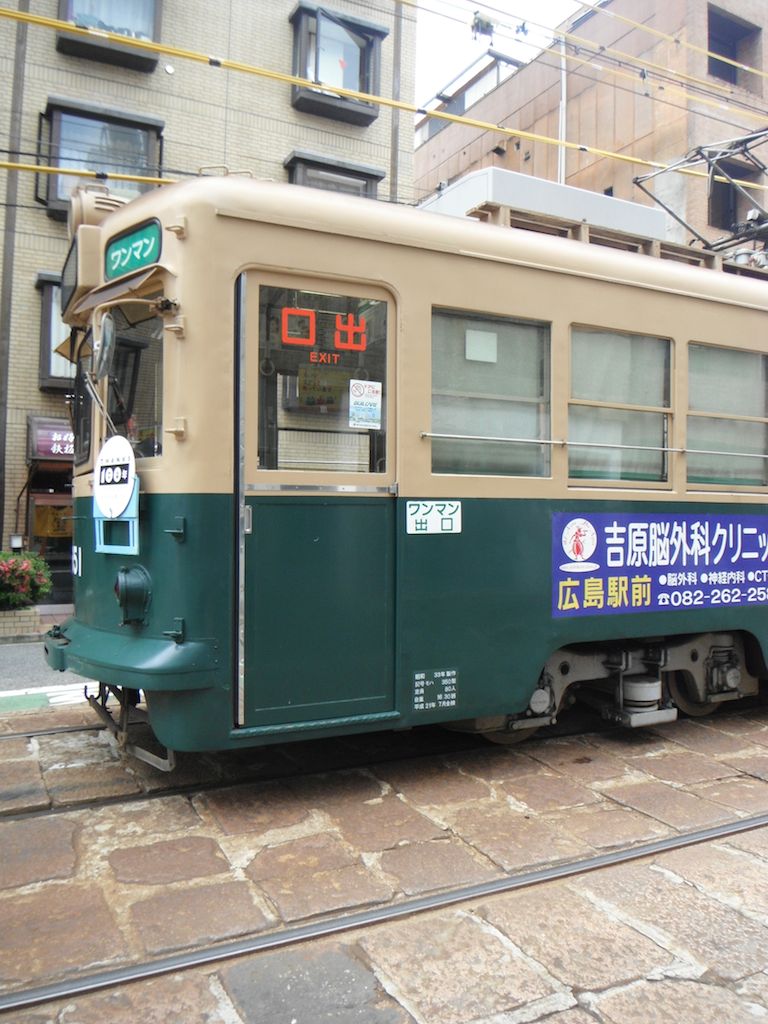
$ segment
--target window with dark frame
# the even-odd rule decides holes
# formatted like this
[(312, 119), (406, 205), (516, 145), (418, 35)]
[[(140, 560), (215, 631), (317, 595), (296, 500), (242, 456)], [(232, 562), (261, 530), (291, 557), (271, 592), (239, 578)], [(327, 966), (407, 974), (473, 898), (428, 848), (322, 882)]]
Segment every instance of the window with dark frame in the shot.
[(40, 273), (37, 277), (36, 285), (41, 297), (40, 349), (39, 372), (39, 389), (44, 390), (71, 390), (76, 372), (76, 365), (66, 356), (66, 348), (70, 333), (70, 327), (61, 320), (60, 307), (60, 282), (58, 274)]
[(332, 91), (334, 87), (375, 95), (379, 91), (381, 42), (389, 34), (387, 28), (334, 12), (302, 1), (297, 6), (290, 18), (294, 31), (294, 74), (315, 83), (318, 87), (292, 86), (292, 104), (295, 109), (361, 126), (368, 126), (378, 117), (379, 109), (376, 104), (340, 95)]
[[(163, 120), (135, 115), (92, 104), (82, 104), (64, 100), (51, 99), (40, 119), (38, 147), (38, 163), (65, 168), (82, 168), (108, 175), (121, 173), (149, 177), (161, 177)], [(46, 174), (38, 176), (35, 199), (48, 207), (48, 215), (55, 219), (66, 219), (71, 192), (75, 186), (91, 179), (80, 179), (73, 175)], [(132, 199), (152, 186), (141, 183), (114, 179), (110, 181), (110, 189), (118, 195)]]
[(372, 167), (366, 167), (302, 152), (293, 152), (283, 163), (288, 171), (290, 183), (318, 189), (338, 192), (370, 198), (377, 198), (378, 183), (385, 177), (385, 172)]
[[(713, 76), (731, 84), (740, 86), (751, 91), (760, 92), (758, 77), (735, 66), (731, 61), (760, 68), (760, 55), (759, 51), (760, 31), (758, 27), (711, 6), (708, 9), (708, 50), (712, 54), (708, 59), (708, 73)], [(718, 56), (727, 59), (721, 61)]]
[(712, 227), (731, 232), (738, 223), (743, 223), (751, 207), (748, 195), (726, 179), (725, 174), (738, 181), (747, 183), (751, 182), (760, 183), (763, 175), (752, 166), (730, 161), (721, 163), (710, 182), (708, 209), (708, 222)]
[(130, 4), (122, 0), (59, 0), (58, 11), (58, 20), (69, 22), (78, 27), (94, 30), (94, 34), (87, 37), (64, 31), (56, 32), (56, 47), (59, 52), (74, 56), (103, 62), (144, 72), (154, 71), (159, 59), (155, 53), (100, 37), (96, 33), (109, 32), (140, 41), (159, 42), (163, 0), (131, 0)]

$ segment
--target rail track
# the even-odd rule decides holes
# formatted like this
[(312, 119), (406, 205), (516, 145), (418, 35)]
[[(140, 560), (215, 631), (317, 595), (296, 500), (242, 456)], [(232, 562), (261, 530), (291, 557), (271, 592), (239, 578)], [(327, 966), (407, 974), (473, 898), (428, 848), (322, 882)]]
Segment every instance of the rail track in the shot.
[(0, 995), (0, 1015), (65, 999), (70, 999), (127, 984), (223, 962), (244, 956), (264, 953), (401, 920), (417, 915), (578, 876), (664, 853), (727, 838), (768, 826), (768, 814), (762, 814), (708, 828), (680, 834), (655, 841), (628, 846), (607, 853), (505, 876), (488, 882), (445, 890), (428, 896), (405, 900), (391, 905), (350, 914), (332, 915), (306, 924), (251, 936), (231, 942), (206, 945), (181, 954), (150, 960)]
[[(391, 743), (381, 741), (374, 753), (365, 737), (345, 737), (336, 744), (328, 743), (328, 762), (317, 757), (317, 747), (309, 760), (303, 757), (303, 743), (292, 743), (251, 749), (242, 755), (208, 753), (183, 755), (183, 773), (155, 773), (152, 784), (135, 793), (104, 797), (92, 797), (23, 810), (0, 811), (0, 821), (15, 821), (108, 806), (118, 803), (137, 803), (175, 796), (188, 796), (198, 793), (211, 793), (244, 783), (267, 783), (364, 768), (372, 763), (391, 764), (406, 760), (456, 755), (479, 749), (501, 749), (478, 735), (454, 732), (433, 725), (405, 733), (375, 733), (375, 738), (390, 737)], [(602, 720), (591, 710), (566, 715), (558, 724), (537, 731), (537, 740), (560, 739), (622, 731), (620, 727)], [(35, 739), (61, 735), (102, 733), (107, 728), (96, 718), (92, 724), (28, 729), (0, 734), (0, 741), (15, 739)], [(737, 707), (722, 709), (718, 719), (722, 722), (747, 710), (745, 702)], [(120, 754), (129, 766), (131, 761), (130, 755)], [(524, 743), (514, 748), (524, 753), (526, 748)], [(175, 781), (174, 775), (184, 777), (185, 781)], [(253, 762), (258, 762), (258, 771), (254, 771)]]

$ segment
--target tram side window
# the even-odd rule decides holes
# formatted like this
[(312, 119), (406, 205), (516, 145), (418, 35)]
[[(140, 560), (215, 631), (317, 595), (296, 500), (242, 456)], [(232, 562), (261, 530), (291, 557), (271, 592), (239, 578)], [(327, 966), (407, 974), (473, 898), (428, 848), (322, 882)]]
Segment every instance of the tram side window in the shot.
[(386, 375), (387, 301), (281, 287), (260, 287), (259, 362), (259, 465), (260, 469), (350, 473), (383, 473), (386, 468)]
[(432, 433), (455, 436), (432, 437), (432, 471), (438, 473), (485, 475), (547, 476), (550, 472), (550, 446), (535, 442), (550, 439), (550, 330), (549, 325), (437, 308), (432, 313)]
[(572, 328), (571, 351), (571, 400), (569, 406), (569, 474), (571, 478), (634, 481), (665, 481), (668, 476), (668, 456), (665, 450), (669, 447), (671, 343), (668, 339), (588, 328)]
[(722, 347), (691, 343), (689, 347), (689, 407), (687, 423), (687, 474), (689, 483), (763, 486), (768, 485), (768, 358), (758, 353)]

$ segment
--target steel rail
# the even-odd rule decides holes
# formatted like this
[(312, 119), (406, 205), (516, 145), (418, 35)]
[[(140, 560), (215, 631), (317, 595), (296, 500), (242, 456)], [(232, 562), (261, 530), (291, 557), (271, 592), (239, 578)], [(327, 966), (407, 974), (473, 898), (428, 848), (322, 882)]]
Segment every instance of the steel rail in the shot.
[[(66, 733), (89, 732), (105, 731), (106, 726), (96, 721), (93, 725), (53, 726), (46, 728), (34, 730), (25, 730), (0, 734), (0, 744), (3, 740), (24, 738), (31, 739), (40, 736), (57, 735)], [(80, 705), (72, 705), (76, 708)]]
[(664, 853), (728, 837), (768, 826), (768, 813), (616, 851), (541, 869), (534, 870), (403, 902), (389, 907), (373, 909), (349, 915), (342, 915), (264, 935), (256, 935), (231, 942), (202, 948), (152, 961), (147, 961), (0, 996), (0, 1013), (27, 1008), (188, 969), (206, 966), (246, 955), (282, 949), (302, 943), (395, 921), (415, 915), (565, 879)]

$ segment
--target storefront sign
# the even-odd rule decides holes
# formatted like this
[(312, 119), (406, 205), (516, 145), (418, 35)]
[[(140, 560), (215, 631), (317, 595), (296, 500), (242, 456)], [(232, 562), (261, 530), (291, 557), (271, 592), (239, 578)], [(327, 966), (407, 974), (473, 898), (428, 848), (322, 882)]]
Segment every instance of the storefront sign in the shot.
[(68, 421), (64, 420), (29, 416), (28, 421), (28, 448), (27, 455), (29, 460), (62, 461), (71, 461), (74, 453), (74, 434)]

